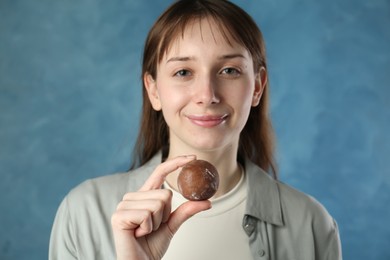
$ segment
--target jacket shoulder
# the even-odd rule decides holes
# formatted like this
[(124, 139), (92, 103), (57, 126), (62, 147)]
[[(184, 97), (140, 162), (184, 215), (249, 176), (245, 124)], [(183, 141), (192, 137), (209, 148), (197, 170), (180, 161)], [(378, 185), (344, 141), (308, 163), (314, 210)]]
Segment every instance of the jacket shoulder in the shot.
[(317, 229), (326, 230), (330, 230), (337, 229), (337, 226), (333, 218), (329, 213), (325, 207), (316, 198), (290, 186), (282, 182), (278, 182), (283, 214), (285, 221), (304, 222), (311, 222), (313, 228)]

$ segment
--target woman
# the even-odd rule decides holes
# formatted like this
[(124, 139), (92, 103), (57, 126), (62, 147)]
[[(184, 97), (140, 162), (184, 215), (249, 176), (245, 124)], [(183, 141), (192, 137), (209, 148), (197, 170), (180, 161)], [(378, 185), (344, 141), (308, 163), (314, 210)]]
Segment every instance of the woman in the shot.
[[(227, 1), (197, 0), (193, 1), (183, 0), (175, 3), (162, 14), (151, 29), (145, 44), (143, 64), (143, 109), (141, 127), (136, 146), (133, 167), (129, 173), (113, 175), (87, 181), (71, 191), (60, 205), (53, 228), (50, 249), (50, 259), (282, 259), (341, 259), (340, 242), (336, 223), (323, 207), (312, 198), (277, 181), (273, 152), (272, 130), (267, 108), (268, 98), (267, 69), (264, 44), (260, 30), (248, 14), (237, 6)], [(217, 168), (220, 175), (220, 186), (214, 197), (206, 201), (187, 201), (178, 194), (176, 181), (181, 167), (196, 158), (209, 161)]]

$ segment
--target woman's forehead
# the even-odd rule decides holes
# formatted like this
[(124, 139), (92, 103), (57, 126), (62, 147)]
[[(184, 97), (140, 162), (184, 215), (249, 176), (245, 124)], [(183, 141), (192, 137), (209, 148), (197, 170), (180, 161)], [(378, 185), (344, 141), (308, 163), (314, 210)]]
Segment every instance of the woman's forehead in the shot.
[(167, 56), (170, 52), (179, 52), (181, 43), (186, 41), (206, 43), (212, 44), (214, 43), (218, 45), (222, 46), (245, 48), (244, 46), (236, 41), (233, 36), (221, 22), (219, 22), (212, 18), (208, 17), (197, 19), (193, 19), (189, 21), (183, 26), (179, 29), (174, 32), (170, 40), (166, 46), (166, 50), (159, 50), (164, 52), (163, 56)]

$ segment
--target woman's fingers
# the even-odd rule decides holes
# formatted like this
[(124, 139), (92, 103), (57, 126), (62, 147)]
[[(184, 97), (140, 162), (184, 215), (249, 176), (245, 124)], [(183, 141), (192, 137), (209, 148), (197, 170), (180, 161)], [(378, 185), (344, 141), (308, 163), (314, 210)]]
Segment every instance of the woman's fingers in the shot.
[[(155, 203), (151, 209), (152, 211), (156, 212), (158, 207), (163, 208), (162, 213), (162, 222), (165, 223), (168, 219), (171, 212), (171, 207), (172, 191), (165, 189), (157, 189), (159, 190), (154, 190), (141, 192), (137, 192), (127, 193), (123, 198), (122, 202), (119, 203), (118, 206), (119, 207), (127, 202), (130, 207), (138, 201), (153, 200), (160, 201)], [(139, 208), (145, 208), (143, 202), (136, 205), (138, 206), (132, 206)]]
[(117, 207), (117, 211), (128, 211), (145, 210), (150, 213), (150, 217), (152, 221), (152, 230), (157, 230), (161, 224), (166, 222), (169, 218), (171, 210), (171, 205), (169, 201), (167, 201), (156, 199), (147, 199), (143, 200), (125, 200), (120, 202)]
[(140, 229), (140, 232), (146, 234), (151, 233), (153, 228), (151, 213), (147, 210), (117, 210), (112, 216), (111, 220), (112, 226), (117, 228), (123, 231), (128, 231), (136, 229)]
[(124, 195), (122, 199), (122, 201), (128, 201), (143, 200), (154, 199), (158, 199), (166, 201), (170, 200), (172, 196), (172, 192), (170, 190), (164, 189), (154, 189), (156, 190), (143, 191), (133, 192), (129, 192)]
[(191, 155), (189, 156), (181, 156), (167, 161), (159, 165), (146, 181), (139, 191), (135, 192), (131, 192), (124, 195), (122, 201), (118, 204), (116, 212), (112, 215), (112, 225), (117, 231), (121, 230), (129, 235), (138, 238), (152, 233), (159, 230), (162, 224), (169, 229), (164, 228), (165, 232), (172, 233), (176, 232), (181, 224), (193, 215), (203, 210), (210, 208), (210, 202), (189, 202), (184, 204), (172, 213), (171, 212), (172, 191), (165, 189), (160, 189), (167, 175), (181, 167), (197, 157)]
[(180, 156), (169, 160), (159, 165), (152, 174), (147, 180), (144, 184), (139, 191), (146, 191), (155, 189), (159, 189), (163, 183), (167, 175), (181, 167), (187, 163), (197, 158), (193, 155), (189, 155), (187, 156)]

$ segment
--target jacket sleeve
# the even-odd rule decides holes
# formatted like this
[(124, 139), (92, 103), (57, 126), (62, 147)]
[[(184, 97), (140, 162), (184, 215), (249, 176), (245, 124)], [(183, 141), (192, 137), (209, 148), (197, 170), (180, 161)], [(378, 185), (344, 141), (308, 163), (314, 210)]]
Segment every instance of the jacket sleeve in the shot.
[(321, 205), (319, 214), (313, 220), (313, 226), (316, 257), (314, 258), (317, 260), (342, 260), (342, 253), (341, 244), (338, 227), (337, 223)]
[(323, 250), (319, 250), (321, 255), (318, 259), (330, 260), (334, 260), (332, 259), (338, 260), (342, 260), (342, 253), (341, 244), (338, 227), (336, 222), (333, 218), (333, 223), (332, 227), (328, 232), (327, 238), (324, 245)]
[(67, 198), (65, 198), (60, 205), (57, 212), (53, 225), (51, 233), (49, 249), (49, 260), (66, 259), (72, 260), (73, 259), (78, 259), (77, 256), (74, 229), (72, 224), (72, 220), (70, 215), (69, 210)]

